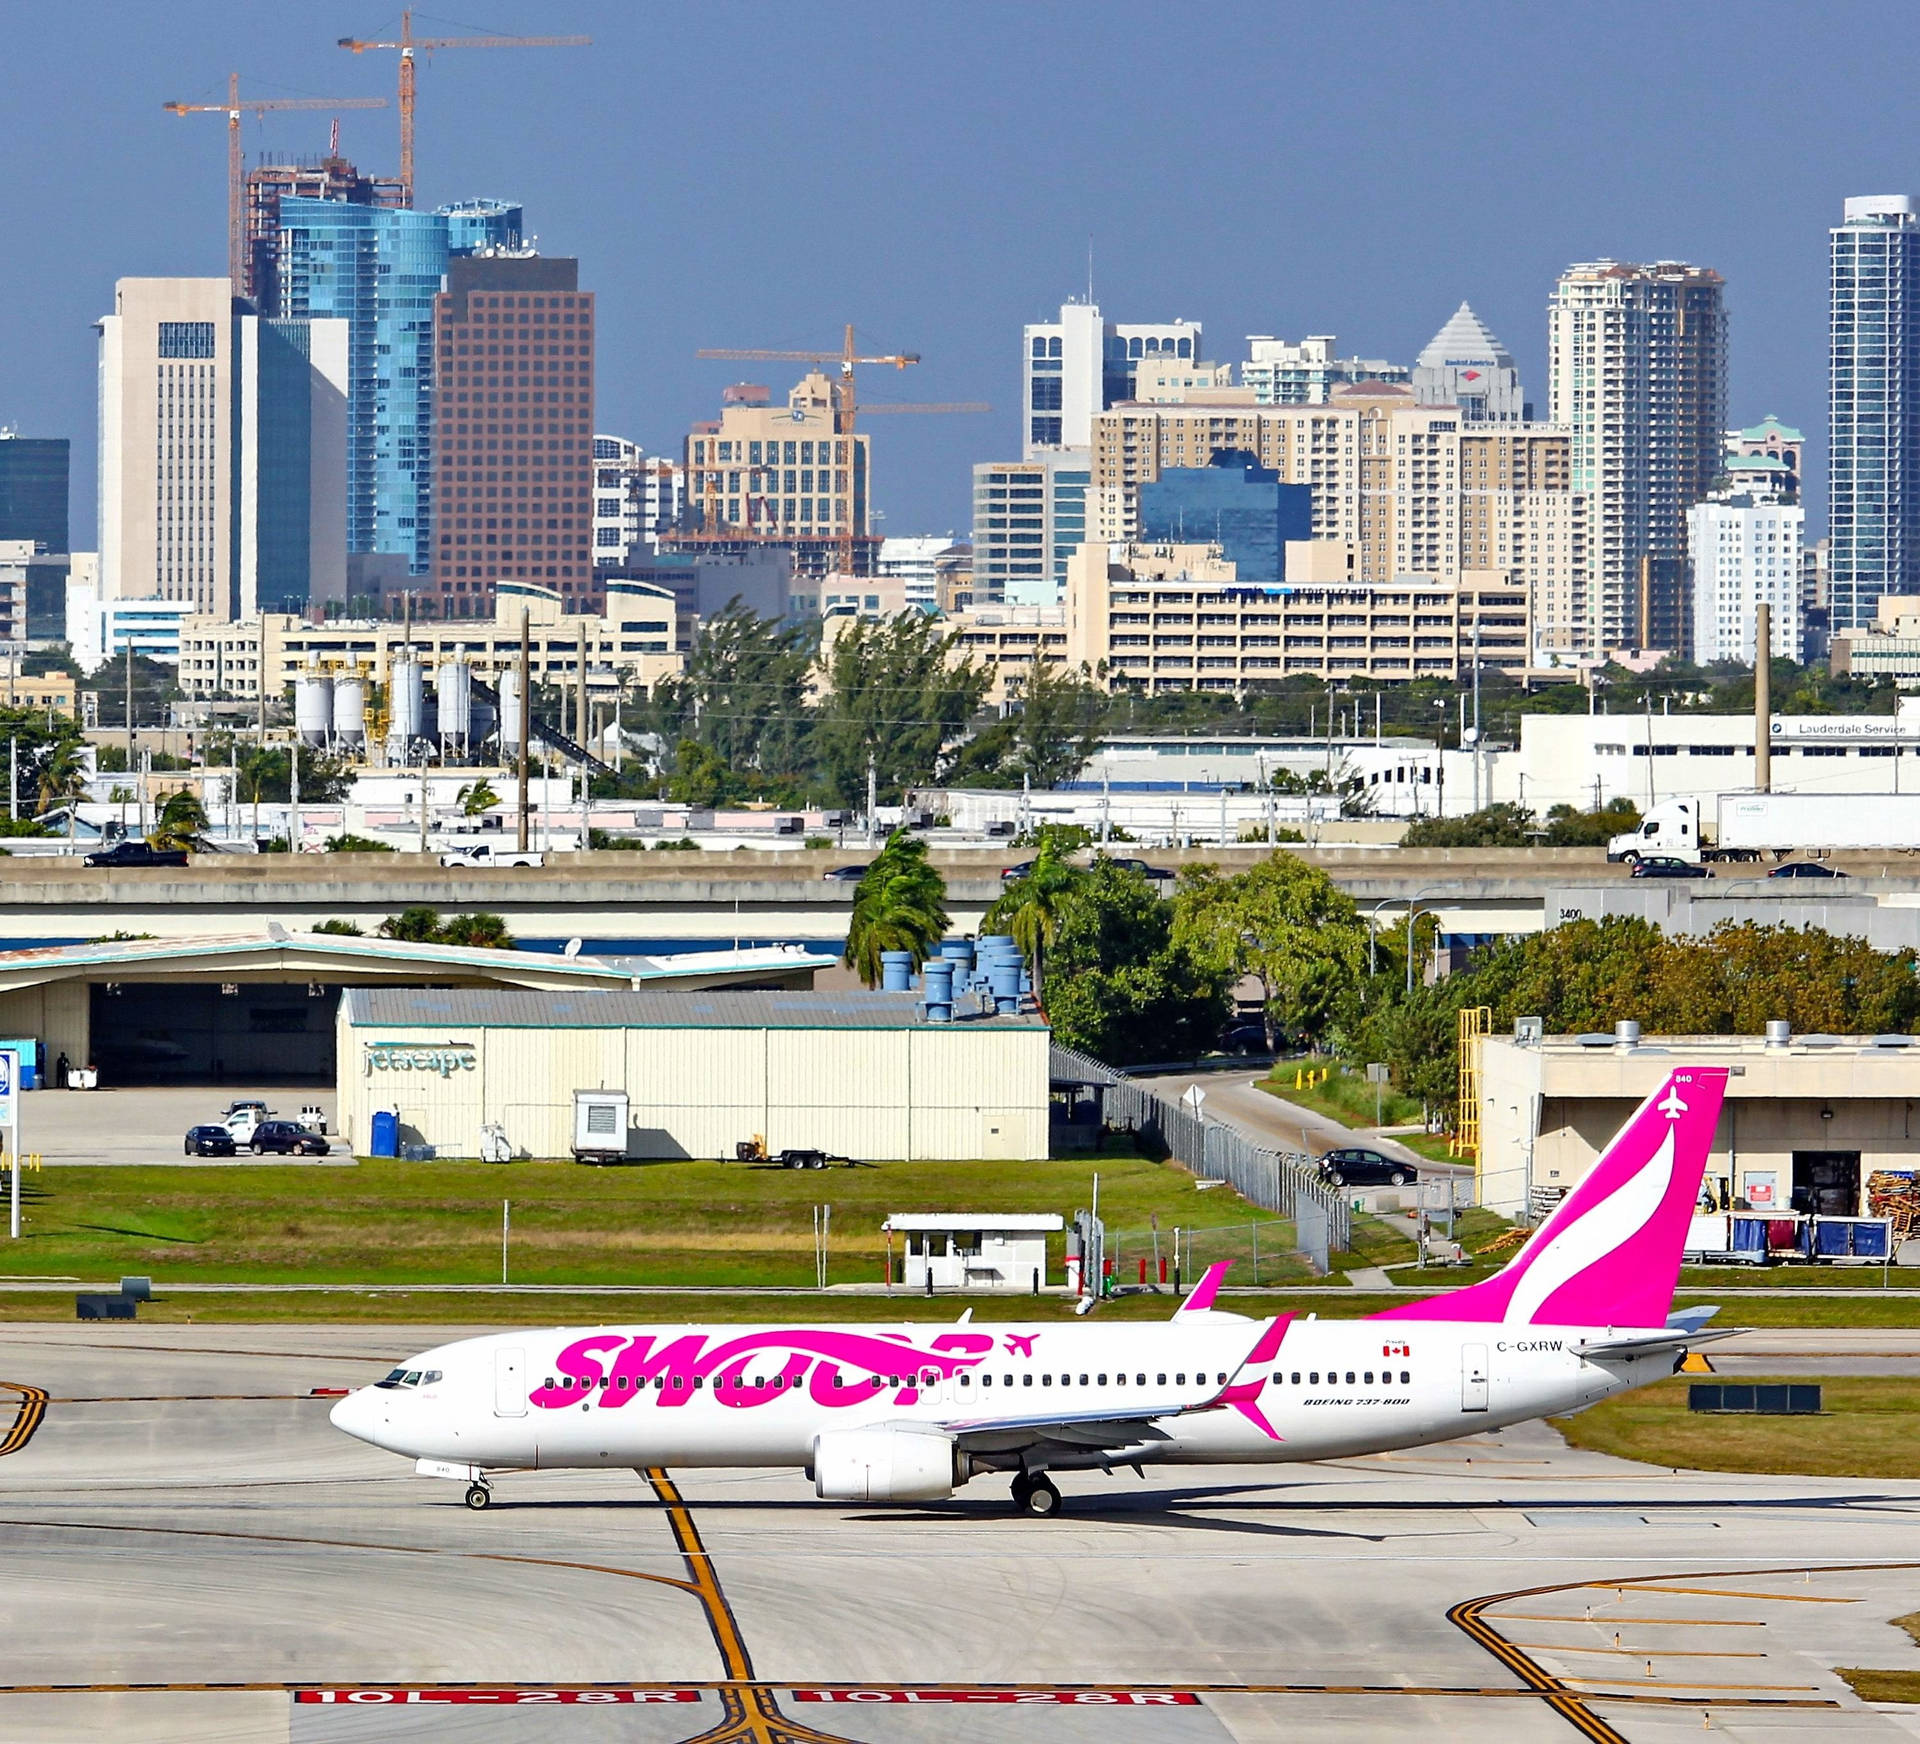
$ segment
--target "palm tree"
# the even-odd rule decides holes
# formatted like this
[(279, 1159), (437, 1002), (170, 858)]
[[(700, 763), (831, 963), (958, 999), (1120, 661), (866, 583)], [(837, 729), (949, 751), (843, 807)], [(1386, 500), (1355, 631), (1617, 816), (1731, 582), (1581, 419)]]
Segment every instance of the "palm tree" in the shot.
[(981, 933), (1004, 932), (1013, 937), (1030, 964), (1035, 1001), (1042, 1003), (1043, 956), (1054, 942), (1065, 905), (1083, 874), (1060, 854), (1051, 830), (1043, 830), (1035, 862), (1030, 873), (1008, 886), (982, 919)]
[(944, 905), (946, 893), (943, 877), (928, 862), (925, 842), (897, 830), (857, 885), (844, 960), (870, 989), (881, 981), (881, 953), (896, 950), (912, 952), (917, 967), (933, 951), (951, 923)]
[(56, 742), (40, 765), (36, 794), (43, 812), (62, 800), (68, 803), (70, 834), (73, 816), (86, 793), (86, 768), (81, 756), (81, 744), (77, 739), (67, 738)]
[(463, 786), (457, 794), (457, 802), (461, 807), (463, 815), (470, 819), (479, 817), (501, 803), (499, 795), (486, 778), (482, 777), (473, 783)]
[(164, 849), (193, 848), (208, 826), (206, 815), (199, 799), (187, 790), (168, 795), (161, 807), (154, 831), (149, 838), (151, 845)]

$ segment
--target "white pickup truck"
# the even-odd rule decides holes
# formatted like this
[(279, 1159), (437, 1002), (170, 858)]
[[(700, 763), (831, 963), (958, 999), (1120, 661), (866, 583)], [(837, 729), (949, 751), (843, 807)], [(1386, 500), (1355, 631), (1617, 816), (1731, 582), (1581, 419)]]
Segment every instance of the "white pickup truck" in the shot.
[(448, 868), (520, 867), (541, 868), (544, 864), (544, 855), (539, 851), (510, 849), (489, 843), (475, 843), (443, 852), (439, 857), (440, 865)]

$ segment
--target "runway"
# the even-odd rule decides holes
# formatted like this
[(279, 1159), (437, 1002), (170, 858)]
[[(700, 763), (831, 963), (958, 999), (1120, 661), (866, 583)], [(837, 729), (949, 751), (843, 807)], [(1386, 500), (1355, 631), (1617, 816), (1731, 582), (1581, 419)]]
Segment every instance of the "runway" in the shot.
[(1888, 1620), (1920, 1607), (1920, 1484), (1669, 1473), (1570, 1450), (1541, 1426), (1395, 1455), (1321, 1465), (1064, 1478), (1068, 1511), (1050, 1522), (1012, 1515), (998, 1480), (981, 1480), (948, 1504), (888, 1510), (819, 1504), (797, 1474), (685, 1472), (503, 1475), (484, 1515), (463, 1508), (459, 1490), (333, 1432), (316, 1389), (363, 1383), (444, 1328), (0, 1326), (0, 1737), (17, 1744), (133, 1736), (160, 1744), (357, 1744), (411, 1739), (906, 1744), (937, 1740), (1231, 1744), (1386, 1738), (1661, 1740), (1699, 1734), (1786, 1741), (1913, 1738), (1920, 1724), (1856, 1699), (1834, 1666), (1920, 1669), (1920, 1649)]

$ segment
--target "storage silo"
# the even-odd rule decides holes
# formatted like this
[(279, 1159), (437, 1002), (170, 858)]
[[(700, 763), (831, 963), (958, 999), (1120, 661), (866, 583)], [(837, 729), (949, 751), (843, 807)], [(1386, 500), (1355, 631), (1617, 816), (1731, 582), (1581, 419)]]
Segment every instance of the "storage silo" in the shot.
[(473, 707), (472, 672), (464, 660), (454, 659), (440, 665), (434, 674), (438, 711), (438, 732), (443, 744), (466, 745), (471, 735)]
[(419, 738), (423, 729), (424, 697), (424, 670), (419, 660), (403, 657), (395, 660), (392, 665), (389, 704), (389, 743), (404, 746)]
[(510, 668), (501, 673), (498, 689), (500, 703), (499, 714), (499, 749), (502, 761), (509, 761), (516, 756), (521, 732), (521, 702), (518, 668)]
[(334, 680), (325, 674), (307, 674), (296, 678), (294, 689), (295, 724), (300, 741), (311, 747), (320, 747), (327, 743), (332, 727)]
[(333, 684), (332, 714), (333, 734), (336, 745), (356, 752), (364, 746), (366, 734), (366, 689), (363, 680), (357, 677), (337, 677)]

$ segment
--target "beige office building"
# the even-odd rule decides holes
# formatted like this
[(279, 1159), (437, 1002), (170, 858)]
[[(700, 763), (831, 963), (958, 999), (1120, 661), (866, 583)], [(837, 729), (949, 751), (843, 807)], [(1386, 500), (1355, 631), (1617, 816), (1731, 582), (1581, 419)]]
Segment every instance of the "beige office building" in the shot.
[(1292, 676), (1404, 685), (1422, 677), (1453, 681), (1471, 668), (1478, 626), (1482, 667), (1516, 673), (1527, 667), (1530, 643), (1527, 589), (1502, 571), (1463, 571), (1453, 581), (1415, 574), (1379, 583), (1360, 580), (1356, 553), (1339, 542), (1290, 543), (1286, 584), (1243, 583), (1215, 544), (1084, 545), (1069, 566), (1065, 663), (1097, 673), (1111, 689), (1132, 688), (1154, 693), (1193, 689), (1237, 693)]
[(100, 597), (184, 601), (225, 620), (270, 608), (345, 597), (347, 321), (274, 322), (236, 311), (227, 279), (118, 280), (113, 313), (99, 321)]
[(316, 625), (295, 615), (270, 613), (231, 623), (212, 615), (184, 620), (180, 629), (179, 684), (189, 699), (258, 699), (263, 639), (270, 698), (283, 697), (297, 678), (308, 675), (361, 676), (384, 684), (393, 659), (408, 649), (431, 668), (458, 658), (488, 683), (518, 664), (523, 607), (528, 615), (529, 669), (533, 683), (577, 689), (583, 656), (590, 690), (650, 688), (684, 669), (684, 657), (676, 652), (677, 631), (674, 596), (668, 589), (622, 578), (607, 581), (605, 614), (568, 613), (558, 592), (526, 583), (499, 581), (493, 619), (416, 620), (410, 627), (391, 620), (336, 620)]
[(1138, 536), (1138, 487), (1170, 468), (1204, 467), (1222, 448), (1249, 452), (1284, 481), (1312, 487), (1314, 541), (1336, 541), (1354, 551), (1357, 582), (1376, 586), (1414, 575), (1458, 585), (1468, 572), (1498, 571), (1525, 585), (1545, 645), (1587, 607), (1585, 505), (1571, 489), (1566, 434), (1541, 425), (1465, 426), (1455, 408), (1416, 405), (1410, 388), (1377, 384), (1335, 387), (1323, 405), (1252, 405), (1198, 388), (1182, 403), (1119, 405), (1095, 419), (1092, 532), (1108, 544)]

